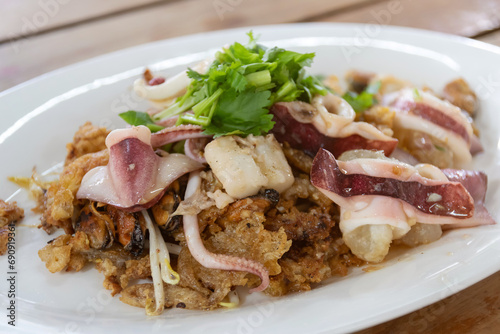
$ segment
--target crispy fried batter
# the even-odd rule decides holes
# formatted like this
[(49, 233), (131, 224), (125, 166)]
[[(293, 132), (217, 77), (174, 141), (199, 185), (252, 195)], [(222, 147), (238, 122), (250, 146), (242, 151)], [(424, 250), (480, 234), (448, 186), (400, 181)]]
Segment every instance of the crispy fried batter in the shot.
[[(283, 270), (281, 274), (270, 278), (271, 282), (269, 288), (265, 290), (265, 293), (272, 296), (281, 296), (293, 292), (308, 291), (312, 288), (311, 284), (316, 284), (333, 276), (343, 276), (347, 275), (349, 267), (367, 264), (355, 257), (344, 243), (339, 234), (338, 236), (331, 236), (325, 240), (319, 240), (316, 242), (307, 244), (294, 242), (290, 251), (279, 261)], [(332, 231), (334, 235), (337, 233)]]
[(378, 105), (369, 109), (362, 113), (357, 114), (356, 117), (361, 117), (363, 121), (367, 122), (375, 126), (382, 132), (386, 135), (392, 137), (394, 133), (393, 130), (394, 123), (395, 111), (383, 106)]
[(10, 232), (7, 226), (0, 228), (0, 255), (4, 255), (7, 251), (9, 239), (9, 234)]
[(4, 255), (7, 250), (7, 246), (9, 238), (9, 225), (15, 224), (24, 218), (24, 210), (18, 207), (16, 202), (9, 203), (4, 201), (0, 199), (0, 255)]
[(236, 256), (248, 258), (264, 264), (270, 275), (277, 275), (281, 270), (277, 261), (291, 246), (291, 242), (287, 240), (285, 231), (282, 228), (275, 231), (269, 231), (264, 229), (265, 214), (270, 206), (269, 200), (262, 198), (247, 198), (231, 204), (229, 209), (216, 223), (225, 230), (214, 235), (209, 240), (216, 251)]
[(333, 202), (310, 183), (309, 176), (306, 174), (299, 174), (290, 188), (282, 195), (282, 199), (286, 201), (291, 200), (293, 201), (289, 203), (289, 207), (296, 204), (297, 200), (302, 199), (306, 200), (315, 204), (322, 207), (329, 208), (332, 206)]
[(10, 224), (19, 222), (20, 220), (24, 218), (24, 210), (18, 207), (16, 202), (9, 203), (4, 201), (0, 199), (0, 227), (4, 227)]
[(116, 250), (101, 252), (100, 257), (96, 259), (96, 268), (99, 272), (103, 273), (105, 277), (103, 285), (106, 289), (111, 290), (111, 295), (113, 296), (120, 292), (127, 287), (128, 287), (130, 282), (137, 279), (145, 279), (150, 278), (151, 274), (149, 256), (146, 256), (139, 259), (130, 259), (130, 254), (122, 249)]
[(123, 288), (127, 286), (131, 280), (139, 279), (143, 279), (151, 277), (151, 269), (149, 255), (148, 255), (139, 259), (135, 259), (129, 260), (125, 262), (125, 271), (124, 275), (120, 276), (120, 283)]
[(310, 184), (309, 177), (301, 173), (295, 180), (294, 184), (282, 197), (276, 208), (269, 211), (265, 223), (266, 229), (275, 230), (279, 228), (284, 229), (289, 239), (293, 240), (292, 247), (279, 261), (282, 271), (279, 275), (272, 276), (270, 286), (265, 291), (266, 295), (279, 296), (292, 292), (311, 290), (311, 284), (315, 284), (335, 275), (345, 275), (349, 266), (362, 264), (350, 259), (355, 258), (344, 244), (337, 224), (338, 218), (338, 207)]
[(308, 212), (300, 212), (296, 207), (292, 206), (287, 212), (268, 218), (265, 225), (267, 229), (273, 231), (283, 227), (288, 238), (292, 240), (307, 240), (311, 241), (322, 240), (328, 237), (331, 229), (335, 224), (335, 222), (329, 214), (320, 212), (317, 208), (312, 209)]
[[(248, 274), (243, 272), (209, 269), (202, 266), (191, 256), (187, 247), (183, 247), (178, 259), (177, 271), (180, 276), (179, 286), (192, 289), (204, 296), (208, 302), (206, 309), (213, 309), (218, 307), (218, 303), (222, 301), (227, 294), (236, 286), (244, 286), (249, 281), (244, 277)], [(205, 245), (210, 251), (217, 252), (208, 241)]]
[(73, 215), (76, 202), (75, 196), (78, 190), (84, 175), (94, 167), (106, 165), (109, 159), (109, 154), (107, 149), (99, 152), (86, 154), (78, 158), (64, 168), (59, 180), (50, 185), (45, 195), (46, 209), (41, 219), (42, 223), (42, 228), (49, 234), (53, 232), (55, 227), (57, 228), (62, 227), (67, 234), (71, 234), (73, 230), (71, 219)]
[(108, 290), (111, 290), (111, 295), (113, 296), (121, 292), (122, 288), (119, 278), (124, 274), (124, 266), (116, 265), (111, 259), (107, 258), (103, 260), (99, 259), (96, 263), (95, 268), (105, 276), (103, 283), (103, 287)]
[(80, 271), (88, 261), (86, 255), (90, 249), (89, 245), (89, 241), (85, 233), (81, 232), (78, 232), (73, 236), (65, 234), (60, 236), (53, 240), (46, 246), (39, 251), (38, 254), (41, 260), (45, 263), (48, 270), (53, 273), (66, 269), (66, 271)]
[(443, 97), (450, 102), (456, 106), (466, 111), (470, 116), (474, 116), (477, 108), (478, 102), (477, 97), (475, 93), (470, 87), (466, 81), (462, 78), (458, 78), (450, 82), (444, 87), (443, 92)]
[(49, 181), (43, 180), (37, 172), (35, 166), (32, 171), (31, 177), (8, 177), (8, 180), (14, 183), (27, 191), (31, 199), (37, 203), (37, 206), (31, 209), (34, 213), (40, 214), (44, 212), (44, 194), (51, 182)]
[(73, 230), (71, 219), (73, 216), (75, 204), (75, 195), (79, 188), (84, 175), (90, 170), (98, 166), (102, 166), (108, 163), (109, 155), (105, 145), (105, 138), (109, 132), (107, 129), (94, 127), (89, 121), (79, 128), (75, 135), (72, 143), (67, 144), (67, 149), (68, 153), (65, 162), (65, 167), (60, 177), (59, 181), (53, 182), (48, 188), (44, 198), (45, 204), (45, 209), (41, 219), (42, 223), (41, 226), (47, 233), (51, 233), (57, 228), (62, 227), (67, 234), (72, 234)]
[(86, 122), (85, 124), (81, 126), (75, 134), (72, 143), (68, 143), (66, 146), (67, 150), (67, 154), (64, 166), (67, 166), (75, 160), (80, 157), (86, 154), (91, 153), (95, 153), (106, 149), (105, 140), (110, 131), (105, 128), (93, 126), (90, 122)]
[(314, 159), (302, 151), (295, 149), (291, 148), (289, 144), (286, 141), (283, 145), (283, 151), (290, 165), (301, 171), (305, 173), (309, 173)]
[[(195, 290), (177, 285), (170, 285), (164, 284), (165, 298), (165, 307), (171, 307), (184, 308), (196, 310), (209, 310), (211, 307), (208, 298), (201, 293)], [(131, 286), (122, 291), (121, 301), (127, 304), (138, 307), (145, 308), (148, 300), (154, 301), (154, 291), (153, 284), (149, 283), (139, 284)]]

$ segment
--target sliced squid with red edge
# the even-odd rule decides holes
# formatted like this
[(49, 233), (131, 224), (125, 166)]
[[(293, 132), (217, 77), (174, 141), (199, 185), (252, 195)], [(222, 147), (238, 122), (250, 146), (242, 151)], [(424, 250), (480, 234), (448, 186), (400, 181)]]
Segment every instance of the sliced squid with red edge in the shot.
[(281, 102), (274, 104), (270, 110), (274, 116), (275, 126), (271, 131), (279, 142), (288, 142), (291, 147), (304, 151), (313, 157), (320, 148), (325, 148), (337, 156), (348, 150), (357, 149), (382, 150), (386, 155), (390, 155), (397, 145), (397, 139), (387, 136), (371, 124), (364, 122), (354, 122), (355, 113), (352, 107), (343, 99), (332, 94), (314, 97), (310, 104), (301, 101), (287, 102)]
[(168, 154), (161, 157), (156, 155), (151, 145), (151, 132), (146, 126), (140, 126), (123, 129), (115, 130), (110, 133), (106, 139), (106, 144), (110, 153), (109, 165), (94, 168), (85, 175), (77, 194), (77, 199), (88, 199), (112, 205), (130, 212), (134, 212), (149, 208), (159, 200), (169, 185), (182, 175), (203, 168), (202, 164), (182, 154)]
[(389, 107), (396, 112), (394, 122), (395, 137), (400, 138), (410, 131), (417, 131), (427, 135), (437, 140), (439, 149), (444, 150), (449, 150), (452, 154), (452, 165), (457, 166), (461, 166), (470, 162), (472, 158), (472, 153), (476, 153), (482, 151), (482, 147), (474, 133), (470, 120), (460, 109), (447, 101), (443, 100), (428, 92), (418, 89), (406, 88), (397, 92), (386, 95), (383, 99), (382, 104)]
[(212, 138), (212, 136), (203, 134), (203, 130), (201, 126), (189, 124), (182, 124), (184, 125), (172, 126), (168, 127), (156, 132), (151, 135), (151, 145), (155, 148), (172, 143), (190, 139), (207, 138)]
[[(381, 153), (363, 151), (352, 154), (348, 152), (340, 157), (346, 161), (337, 160), (328, 150), (320, 149), (313, 162), (311, 172), (311, 183), (341, 207), (340, 227), (344, 240), (354, 254), (362, 259), (373, 262), (380, 262), (388, 252), (391, 241), (402, 237), (417, 223), (447, 225), (454, 227), (467, 227), (495, 223), (482, 204), (486, 190), (486, 181), (484, 173), (458, 170), (442, 170), (429, 164), (409, 165), (396, 160), (387, 158)], [(476, 188), (472, 189), (473, 179), (478, 179), (482, 182)]]

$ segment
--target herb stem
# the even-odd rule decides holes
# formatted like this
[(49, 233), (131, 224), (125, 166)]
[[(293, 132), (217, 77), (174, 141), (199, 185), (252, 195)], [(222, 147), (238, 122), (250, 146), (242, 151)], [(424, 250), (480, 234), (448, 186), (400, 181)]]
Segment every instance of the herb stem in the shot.
[(154, 116), (153, 119), (156, 121), (177, 115), (178, 115), (188, 110), (195, 105), (196, 101), (196, 99), (193, 96), (189, 97), (182, 104), (180, 100), (176, 102), (170, 106)]
[(196, 118), (200, 117), (200, 116), (205, 114), (205, 111), (209, 109), (212, 105), (216, 104), (217, 99), (218, 99), (223, 92), (223, 88), (218, 88), (217, 91), (194, 106), (193, 107), (192, 109)]
[(246, 80), (251, 84), (252, 84), (257, 87), (258, 87), (270, 84), (272, 79), (271, 80), (271, 75), (269, 70), (263, 70), (257, 72), (251, 73), (245, 76)]

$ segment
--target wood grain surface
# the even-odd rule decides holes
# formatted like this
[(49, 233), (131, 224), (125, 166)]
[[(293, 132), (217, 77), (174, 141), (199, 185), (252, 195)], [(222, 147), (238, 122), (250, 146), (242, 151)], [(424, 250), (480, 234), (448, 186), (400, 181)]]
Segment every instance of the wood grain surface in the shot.
[(236, 6), (219, 7), (218, 3), (229, 4), (226, 0), (207, 1), (203, 0), (185, 0), (143, 7), (136, 10), (85, 24), (71, 26), (45, 34), (25, 37), (20, 39), (7, 41), (0, 45), (0, 64), (1, 90), (54, 69), (95, 56), (143, 43), (199, 32), (246, 26), (303, 21), (316, 16), (321, 13), (334, 13), (360, 4), (374, 2), (369, 0), (339, 0), (335, 1), (315, 0), (308, 0), (306, 7), (303, 0), (282, 0), (272, 1), (264, 0), (242, 1), (234, 0), (230, 3), (240, 3)]
[(500, 1), (496, 0), (402, 0), (400, 1), (385, 1), (365, 6), (363, 10), (351, 11), (322, 18), (322, 21), (341, 22), (351, 22), (374, 23), (419, 28), (454, 34), (468, 37), (472, 37), (500, 28)]
[(80, 24), (95, 19), (104, 18), (108, 15), (116, 14), (161, 2), (166, 2), (169, 0), (94, 0), (76, 1), (62, 0), (22, 1), (0, 0), (0, 7), (3, 13), (9, 15), (2, 15), (2, 20), (0, 20), (0, 40), (8, 40), (22, 36), (39, 34), (43, 32), (70, 25)]
[(500, 46), (500, 30), (494, 32), (486, 34), (477, 38), (478, 40), (495, 45)]
[[(267, 24), (302, 22), (353, 22), (369, 24), (386, 24), (426, 29), (469, 37), (500, 46), (500, 0), (280, 0), (86, 0), (62, 0), (16, 1), (0, 0), (0, 11), (4, 14), (0, 23), (0, 91), (57, 68), (112, 51), (152, 41), (200, 32), (229, 28)], [(399, 318), (359, 332), (363, 334), (388, 333), (474, 333), (487, 334), (500, 333), (500, 271), (476, 284), (441, 301)]]

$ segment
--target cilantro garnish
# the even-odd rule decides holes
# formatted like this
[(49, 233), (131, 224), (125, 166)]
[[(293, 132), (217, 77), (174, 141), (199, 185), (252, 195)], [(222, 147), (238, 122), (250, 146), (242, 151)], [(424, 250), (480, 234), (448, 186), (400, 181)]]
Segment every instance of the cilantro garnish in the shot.
[(195, 124), (203, 126), (205, 134), (220, 136), (233, 134), (244, 135), (252, 134), (257, 135), (267, 133), (274, 125), (269, 109), (276, 102), (301, 100), (309, 102), (314, 95), (318, 94), (325, 95), (327, 91), (317, 78), (307, 75), (304, 68), (311, 65), (314, 57), (314, 53), (307, 53), (303, 54), (276, 47), (268, 48), (258, 44), (250, 31), (248, 45), (243, 45), (237, 42), (217, 53), (214, 61), (205, 75), (188, 68), (188, 75), (192, 80), (185, 94), (177, 99), (173, 105), (153, 117), (156, 121), (179, 114), (178, 124)]
[(123, 112), (125, 113), (120, 113), (119, 116), (129, 124), (132, 125), (136, 126), (143, 125), (147, 126), (151, 131), (151, 132), (155, 132), (159, 131), (165, 127), (155, 124), (155, 122), (151, 119), (150, 115), (144, 112), (140, 112), (129, 110), (131, 111)]
[(417, 101), (422, 101), (422, 97), (419, 90), (416, 87), (413, 91), (414, 99)]
[(359, 94), (352, 92), (347, 92), (341, 97), (345, 100), (351, 105), (356, 113), (361, 113), (368, 109), (378, 102), (375, 97), (375, 95), (379, 91), (381, 82), (379, 81), (369, 85), (364, 91)]

